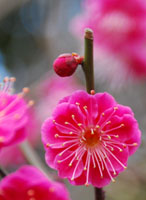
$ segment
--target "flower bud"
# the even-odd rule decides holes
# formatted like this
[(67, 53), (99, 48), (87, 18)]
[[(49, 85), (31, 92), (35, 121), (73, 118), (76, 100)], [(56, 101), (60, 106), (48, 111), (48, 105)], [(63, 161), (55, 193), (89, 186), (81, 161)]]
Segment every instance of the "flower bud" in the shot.
[(54, 61), (53, 66), (54, 70), (58, 75), (62, 77), (71, 76), (75, 71), (79, 63), (78, 60), (79, 56), (78, 55), (74, 53), (73, 54), (65, 53), (67, 54), (62, 54)]

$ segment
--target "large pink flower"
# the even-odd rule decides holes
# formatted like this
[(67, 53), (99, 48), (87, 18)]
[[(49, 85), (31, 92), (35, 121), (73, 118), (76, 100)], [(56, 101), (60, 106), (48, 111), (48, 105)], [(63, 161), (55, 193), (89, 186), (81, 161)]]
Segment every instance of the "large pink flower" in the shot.
[(17, 171), (9, 175), (3, 179), (0, 183), (0, 199), (3, 200), (52, 200), (68, 200), (70, 199), (67, 190), (64, 185), (50, 180), (41, 172), (36, 168), (32, 166), (24, 166)]
[(111, 95), (107, 93), (98, 93), (94, 95), (90, 95), (84, 91), (76, 91), (76, 92), (60, 101), (60, 102), (53, 113), (52, 117), (45, 121), (42, 128), (42, 138), (46, 151), (46, 161), (49, 166), (59, 171), (59, 176), (63, 178), (68, 178), (72, 184), (80, 185), (85, 184), (85, 185), (92, 184), (97, 187), (102, 187), (106, 185), (111, 181), (114, 181), (114, 177), (126, 168), (128, 157), (134, 153), (140, 144), (141, 133), (138, 127), (138, 125), (130, 108), (117, 103)]
[(28, 108), (28, 104), (24, 101), (23, 97), (26, 91), (27, 93), (28, 89), (24, 88), (23, 92), (18, 94), (12, 94), (10, 93), (12, 89), (11, 86), (15, 79), (13, 78), (5, 78), (4, 80), (4, 84), (5, 85), (1, 86), (0, 93), (0, 149), (3, 147), (11, 145), (19, 142), (23, 140), (26, 136), (26, 126), (28, 119), (28, 114), (27, 112)]
[[(129, 76), (129, 72), (137, 78), (142, 77), (146, 77), (146, 60), (142, 53), (146, 51), (146, 4), (145, 0), (97, 0), (83, 0), (83, 11), (80, 15), (75, 18), (71, 24), (71, 27), (73, 27), (72, 32), (74, 32), (78, 35), (83, 35), (84, 29), (86, 28), (90, 28), (93, 30), (94, 34), (95, 47), (99, 49), (99, 48), (110, 54), (114, 54), (115, 57), (123, 63), (122, 67), (127, 70)], [(135, 49), (133, 52), (133, 48)]]

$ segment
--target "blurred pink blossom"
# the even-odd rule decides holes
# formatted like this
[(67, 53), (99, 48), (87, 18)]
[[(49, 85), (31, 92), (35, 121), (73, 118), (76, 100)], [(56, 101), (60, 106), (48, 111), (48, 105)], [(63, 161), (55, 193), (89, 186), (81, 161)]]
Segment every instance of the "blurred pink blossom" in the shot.
[(45, 121), (42, 127), (42, 138), (46, 152), (46, 161), (49, 166), (57, 170), (58, 170), (59, 176), (63, 178), (68, 178), (71, 183), (77, 185), (86, 185), (93, 184), (93, 186), (100, 188), (106, 185), (112, 180), (114, 183), (114, 178), (127, 167), (128, 157), (132, 155), (136, 151), (140, 144), (141, 140), (141, 133), (138, 127), (138, 124), (131, 109), (129, 107), (118, 104), (110, 94), (106, 93), (98, 93), (94, 95), (91, 95), (84, 91), (76, 91), (71, 95), (66, 97), (60, 101), (53, 113), (52, 116)]
[(41, 83), (38, 88), (39, 92), (38, 96), (39, 95), (40, 96), (39, 101), (37, 105), (37, 110), (39, 119), (42, 123), (48, 116), (51, 116), (53, 110), (56, 106), (58, 104), (59, 100), (65, 96), (69, 95), (73, 92), (78, 89), (83, 89), (83, 86), (79, 82), (75, 76), (69, 77), (65, 77), (63, 78), (56, 75), (57, 74), (52, 75), (48, 74)]
[(4, 148), (5, 147), (18, 143), (25, 139), (27, 135), (26, 129), (26, 125), (28, 122), (28, 111), (29, 103), (26, 103), (23, 97), (24, 95), (28, 90), (27, 88), (24, 88), (22, 92), (18, 94), (11, 94), (12, 86), (12, 85), (15, 80), (14, 78), (6, 78), (4, 79), (4, 83), (5, 84), (1, 85), (0, 94), (0, 122), (0, 150)]
[[(136, 78), (146, 78), (146, 60), (145, 56), (146, 48), (146, 4), (145, 0), (97, 0), (83, 0), (83, 12), (73, 20), (71, 24), (71, 28), (72, 32), (79, 36), (83, 36), (84, 28), (90, 28), (93, 30), (94, 34), (95, 47), (98, 51), (95, 51), (95, 57), (99, 58), (98, 54), (99, 48), (103, 54), (105, 52), (105, 60), (108, 53), (108, 57), (113, 56), (120, 61), (118, 62), (116, 68), (123, 68), (124, 77), (125, 75), (125, 80), (133, 77)], [(122, 70), (122, 69), (119, 69), (119, 71), (117, 78), (118, 80)], [(104, 70), (109, 67), (107, 64)], [(114, 69), (112, 72), (114, 78)], [(112, 62), (109, 65), (114, 65)], [(99, 67), (98, 63), (96, 67)], [(102, 71), (102, 65), (100, 69)], [(111, 70), (112, 66), (110, 66)]]
[[(39, 92), (40, 97), (39, 101), (37, 105), (29, 109), (29, 113), (28, 117), (29, 119), (26, 126), (27, 134), (27, 139), (34, 148), (37, 144), (38, 144), (40, 131), (40, 125), (43, 120), (48, 117), (48, 114), (51, 115), (53, 110), (57, 104), (60, 98), (62, 98), (62, 97), (70, 94), (77, 89), (82, 87), (77, 81), (76, 79), (72, 77), (68, 78), (61, 78), (56, 75), (50, 76), (48, 75), (41, 83), (37, 89), (38, 94)], [(8, 167), (14, 165), (18, 165), (22, 164), (26, 162), (24, 157), (20, 149), (19, 145), (15, 144), (7, 148), (2, 149), (0, 153), (0, 162), (3, 167)]]
[(70, 199), (69, 194), (67, 190), (63, 184), (55, 182), (50, 180), (40, 171), (35, 167), (31, 166), (23, 166), (18, 170), (5, 177), (0, 183), (0, 199), (3, 200), (31, 200), (59, 200), (68, 200)]
[[(5, 148), (3, 148), (0, 153), (0, 165), (4, 167), (8, 167), (18, 165), (25, 163), (26, 163), (25, 159), (22, 152), (21, 151), (19, 144), (15, 144)], [(39, 128), (40, 130), (40, 124), (38, 120), (37, 119), (36, 112), (34, 107), (31, 107), (29, 110), (28, 115), (28, 119), (29, 119), (27, 123), (26, 124), (26, 134), (27, 134), (26, 138), (30, 143), (34, 148), (38, 143), (40, 138), (40, 133)]]

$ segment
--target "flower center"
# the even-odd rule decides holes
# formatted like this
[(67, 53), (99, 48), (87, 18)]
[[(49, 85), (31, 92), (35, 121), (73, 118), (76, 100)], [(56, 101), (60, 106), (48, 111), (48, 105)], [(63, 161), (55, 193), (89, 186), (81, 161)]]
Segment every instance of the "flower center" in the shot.
[(83, 133), (82, 131), (82, 140), (86, 145), (88, 147), (93, 147), (100, 143), (100, 135), (98, 131), (92, 128), (90, 128), (86, 129)]

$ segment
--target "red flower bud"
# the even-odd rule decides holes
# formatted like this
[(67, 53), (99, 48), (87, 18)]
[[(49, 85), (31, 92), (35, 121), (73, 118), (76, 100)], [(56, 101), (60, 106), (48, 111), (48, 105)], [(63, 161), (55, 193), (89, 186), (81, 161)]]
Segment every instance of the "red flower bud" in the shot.
[(73, 53), (74, 54), (69, 54), (70, 53), (66, 54), (62, 54), (54, 61), (53, 66), (54, 70), (58, 75), (62, 77), (71, 76), (75, 71), (79, 63), (77, 60), (79, 57), (78, 55)]

